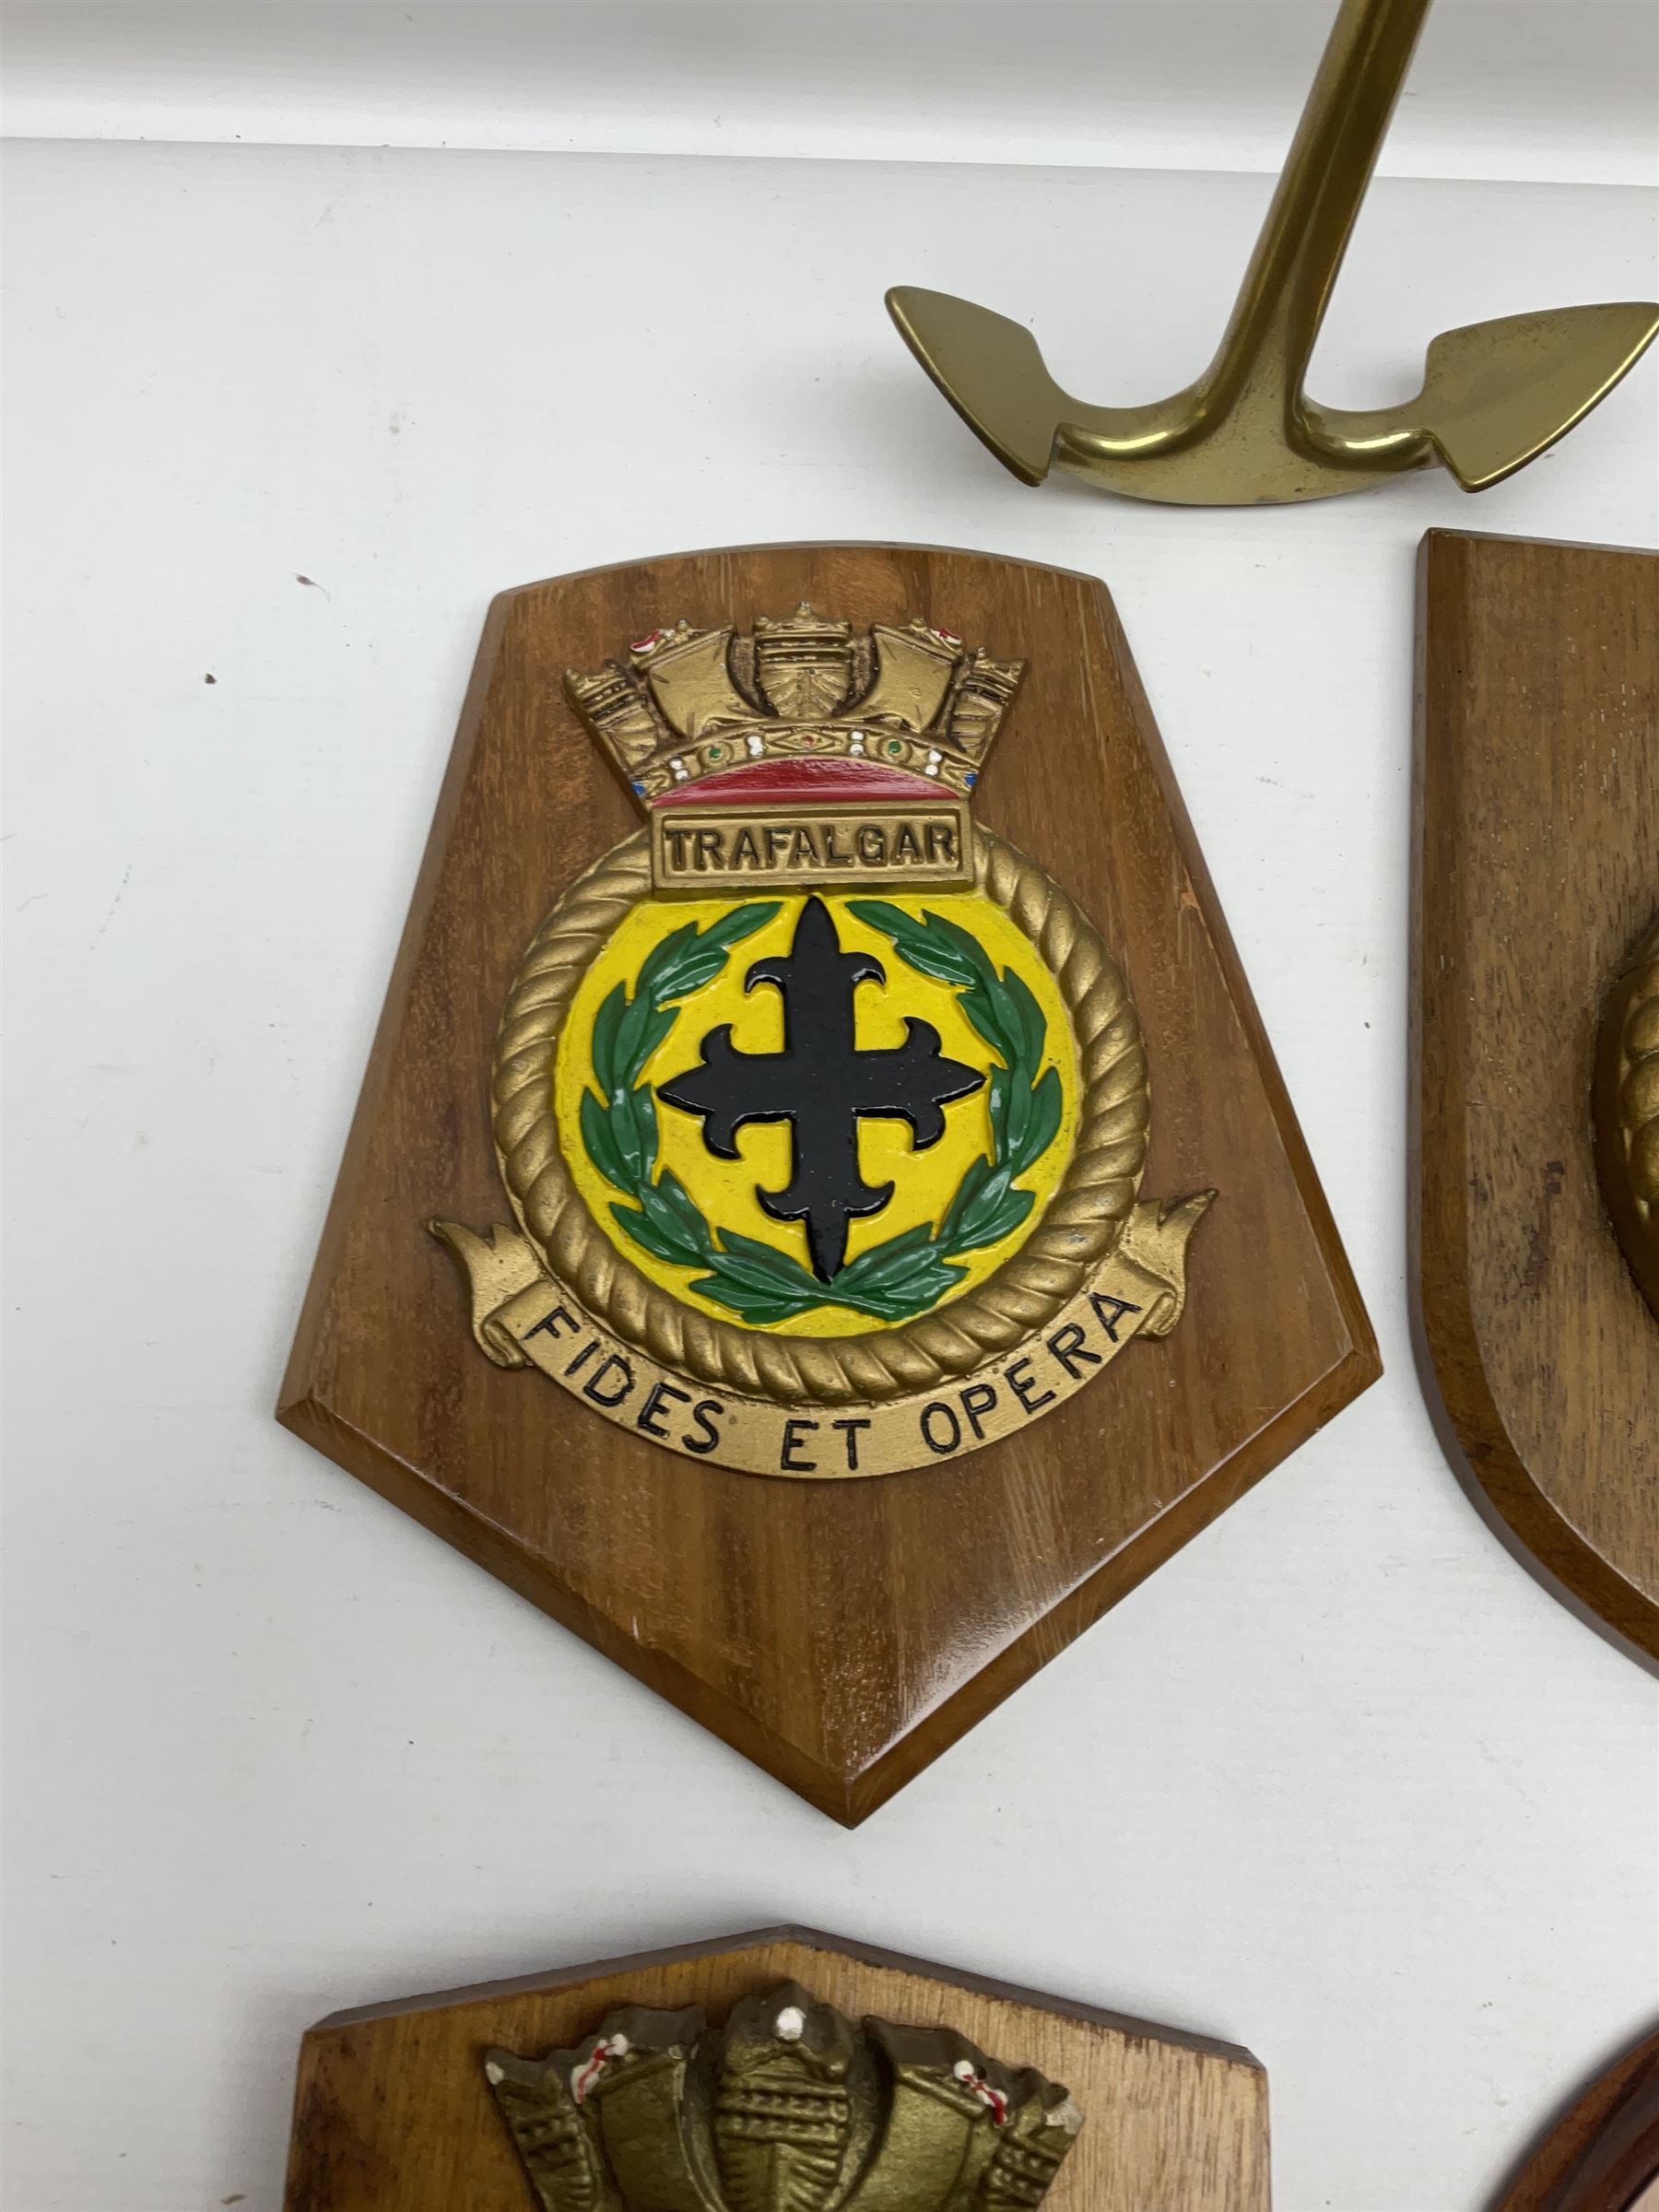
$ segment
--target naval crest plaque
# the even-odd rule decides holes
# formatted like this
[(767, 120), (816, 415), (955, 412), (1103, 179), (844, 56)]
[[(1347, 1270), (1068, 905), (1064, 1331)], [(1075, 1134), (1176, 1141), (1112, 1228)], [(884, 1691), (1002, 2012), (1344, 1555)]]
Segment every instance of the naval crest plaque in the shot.
[(602, 569), (505, 592), (491, 608), (284, 1388), (279, 1418), (306, 1439), (835, 1818), (856, 1824), (1333, 1416), (1379, 1371), (1370, 1328), (1106, 590), (1090, 578), (971, 552), (844, 544), (728, 549)]
[(1137, 1335), (1165, 1335), (1182, 1314), (1187, 1241), (1213, 1192), (1169, 1203), (1139, 1197), (1151, 1113), (1147, 1050), (1124, 975), (1088, 915), (1037, 864), (971, 818), (972, 795), (1025, 670), (920, 618), (865, 630), (804, 604), (751, 629), (659, 627), (595, 673), (566, 672), (566, 696), (648, 817), (558, 899), (526, 949), (508, 991), (491, 1061), (492, 1137), (515, 1222), (483, 1234), (443, 1217), (429, 1223), (465, 1270), (477, 1346), (500, 1366), (535, 1367), (598, 1413), (673, 1450), (769, 1476), (849, 1479), (937, 1463), (1011, 1433), (1091, 1383)]

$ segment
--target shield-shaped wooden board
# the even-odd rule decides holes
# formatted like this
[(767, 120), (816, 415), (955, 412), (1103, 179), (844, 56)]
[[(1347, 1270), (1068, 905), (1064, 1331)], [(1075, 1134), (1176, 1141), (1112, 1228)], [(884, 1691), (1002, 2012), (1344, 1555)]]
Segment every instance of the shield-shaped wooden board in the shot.
[(1659, 557), (1642, 552), (1430, 532), (1419, 566), (1419, 720), (1416, 782), (1414, 1266), (1427, 1385), (1445, 1421), (1448, 1449), (1533, 1563), (1624, 1639), (1659, 1657), (1659, 1330), (1603, 1187), (1593, 1131), (1609, 1021), (1625, 1036), (1623, 1104), (1602, 1102), (1631, 1122), (1617, 1164), (1622, 1173), (1637, 1157), (1631, 965), (1659, 910)]
[[(806, 1796), (859, 1821), (1363, 1389), (1380, 1371), (1373, 1338), (1104, 587), (1053, 570), (934, 549), (798, 546), (680, 557), (559, 579), (504, 594), (492, 610), (283, 1394), (281, 1418)], [(774, 1359), (779, 1341), (674, 1300), (694, 1272), (672, 1263), (678, 1239), (730, 1221), (692, 1188), (713, 1135), (700, 1073), (658, 1098), (625, 1145), (615, 1135), (621, 1105), (649, 1105), (613, 1075), (592, 1083), (606, 1007), (646, 1006), (643, 967), (627, 969), (584, 1033), (573, 1012), (551, 1044), (548, 1008), (578, 961), (623, 942), (612, 907), (650, 893), (640, 794), (725, 781), (734, 754), (775, 776), (825, 755), (865, 782), (889, 751), (928, 797), (971, 806), (978, 852), (1008, 904), (992, 915), (952, 887), (841, 902), (844, 971), (856, 939), (858, 991), (891, 990), (911, 953), (917, 1036), (947, 1041), (994, 1113), (1015, 1096), (950, 1002), (969, 940), (925, 921), (933, 908), (997, 928), (1001, 984), (1051, 1041), (1074, 1025), (1081, 1132), (1097, 1085), (1145, 1171), (1135, 1206), (1136, 1253), (1172, 1285), (1184, 1252), (1184, 1307), (1150, 1276), (1123, 1293), (1146, 1326), (1107, 1343), (1122, 1299), (1084, 1277), (1088, 1327), (1066, 1319), (1065, 1241), (1087, 1228), (1065, 1181), (1029, 1249), (1056, 1223), (1055, 1247), (1005, 1297), (967, 1284), (928, 1342), (972, 1361), (982, 1327), (1038, 1332), (997, 1354), (1002, 1366), (912, 1393), (898, 1363), (935, 1318), (799, 1347), (793, 1369), (840, 1391), (851, 1369), (884, 1360), (893, 1401), (783, 1407), (690, 1379), (704, 1359)], [(798, 971), (811, 928), (801, 893), (767, 887), (771, 930), (727, 949), (725, 1021), (680, 1053), (706, 1062), (775, 982)], [(942, 1217), (921, 1180), (949, 1140), (877, 1175), (923, 1216), (893, 1246), (900, 1264), (931, 1249), (960, 1213), (964, 1180)], [(755, 1214), (742, 1262), (763, 1266), (768, 1298), (794, 1296), (800, 1264), (759, 1248), (800, 1226)], [(581, 1171), (589, 1193), (531, 1251), (538, 1194)], [(642, 1147), (678, 1144), (685, 1184), (650, 1187)], [(691, 906), (642, 914), (658, 937), (649, 961), (691, 941), (676, 923)], [(579, 1051), (580, 1108), (559, 1109), (554, 1054)], [(902, 831), (877, 824), (835, 849), (900, 854)], [(815, 672), (838, 656), (843, 672), (828, 689), (794, 682), (780, 642)], [(594, 740), (632, 755), (631, 794)], [(585, 1323), (606, 1299), (604, 1360)], [(863, 704), (826, 709), (844, 680)]]

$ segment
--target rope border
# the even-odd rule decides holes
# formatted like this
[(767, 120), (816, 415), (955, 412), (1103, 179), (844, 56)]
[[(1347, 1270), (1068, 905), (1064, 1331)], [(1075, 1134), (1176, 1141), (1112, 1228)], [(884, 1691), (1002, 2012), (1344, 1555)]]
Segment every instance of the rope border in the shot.
[(1659, 922), (1657, 918), (1639, 941), (1605, 1003), (1597, 1060), (1595, 1111), (1597, 1162), (1609, 1213), (1637, 1278), (1659, 1315)]
[(1072, 1023), (1083, 1088), (1077, 1138), (1065, 1175), (1028, 1241), (982, 1285), (905, 1325), (838, 1339), (779, 1335), (717, 1320), (677, 1300), (630, 1264), (589, 1211), (566, 1170), (553, 1112), (550, 1065), (566, 1015), (584, 971), (632, 907), (653, 894), (648, 831), (641, 829), (601, 858), (557, 900), (526, 949), (510, 990), (496, 1042), (491, 1074), (492, 1125), (501, 1176), (521, 1227), (547, 1266), (596, 1320), (655, 1360), (710, 1387), (788, 1404), (875, 1403), (970, 1371), (1028, 1338), (1058, 1314), (1122, 1236), (1144, 1173), (1151, 1101), (1138, 1018), (1123, 975), (1096, 929), (1043, 871), (1006, 841), (974, 825), (975, 885), (1020, 926), (1055, 977)]

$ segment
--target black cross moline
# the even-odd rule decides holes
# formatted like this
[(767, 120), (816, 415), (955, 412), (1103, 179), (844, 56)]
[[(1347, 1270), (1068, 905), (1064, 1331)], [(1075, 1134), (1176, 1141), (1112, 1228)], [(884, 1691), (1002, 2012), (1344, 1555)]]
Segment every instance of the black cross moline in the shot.
[(736, 1132), (748, 1122), (785, 1122), (792, 1136), (792, 1179), (778, 1192), (756, 1191), (761, 1206), (775, 1220), (804, 1220), (812, 1268), (820, 1281), (831, 1281), (844, 1263), (850, 1219), (874, 1216), (888, 1203), (895, 1186), (865, 1183), (859, 1168), (857, 1129), (862, 1117), (899, 1118), (908, 1123), (916, 1150), (933, 1146), (944, 1135), (943, 1105), (976, 1092), (986, 1079), (978, 1070), (941, 1055), (938, 1031), (925, 1020), (906, 1018), (907, 1040), (897, 1048), (861, 1051), (856, 1044), (854, 994), (859, 982), (887, 980), (883, 963), (868, 951), (843, 952), (832, 917), (821, 900), (813, 895), (802, 910), (789, 954), (753, 962), (745, 980), (746, 992), (763, 982), (776, 985), (783, 1001), (784, 1044), (780, 1053), (749, 1053), (733, 1047), (731, 1024), (721, 1024), (703, 1039), (701, 1064), (657, 1088), (660, 1100), (702, 1118), (704, 1144), (719, 1159), (736, 1159)]

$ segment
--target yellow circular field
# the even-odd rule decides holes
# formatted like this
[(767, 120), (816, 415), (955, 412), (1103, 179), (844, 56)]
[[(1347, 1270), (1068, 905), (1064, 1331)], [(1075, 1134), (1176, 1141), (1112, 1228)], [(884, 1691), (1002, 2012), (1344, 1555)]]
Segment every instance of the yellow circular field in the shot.
[[(631, 909), (582, 980), (560, 1033), (554, 1074), (556, 1116), (567, 1168), (588, 1209), (635, 1267), (679, 1300), (730, 1323), (734, 1313), (688, 1289), (699, 1270), (670, 1265), (642, 1249), (618, 1226), (611, 1208), (625, 1201), (593, 1165), (582, 1144), (580, 1112), (583, 1089), (597, 1091), (591, 1061), (591, 1029), (599, 1007), (618, 982), (631, 993), (641, 964), (657, 943), (689, 922), (703, 927), (729, 913), (738, 900), (644, 900)], [(1026, 935), (1002, 909), (974, 891), (889, 897), (883, 901), (916, 917), (935, 912), (976, 937), (1000, 971), (1012, 970), (1032, 993), (1048, 1026), (1043, 1067), (1056, 1067), (1063, 1095), (1059, 1131), (1044, 1153), (1018, 1181), (1037, 1201), (1018, 1230), (996, 1244), (959, 1255), (965, 1273), (952, 1298), (983, 1281), (1030, 1237), (1064, 1175), (1075, 1141), (1079, 1085), (1069, 1024), (1056, 984)], [(847, 1261), (910, 1229), (940, 1220), (969, 1169), (990, 1151), (989, 1084), (945, 1108), (945, 1135), (926, 1150), (913, 1150), (909, 1126), (900, 1120), (862, 1118), (858, 1135), (860, 1171), (873, 1184), (894, 1183), (893, 1197), (878, 1214), (851, 1223)], [(749, 1124), (737, 1135), (738, 1160), (720, 1160), (705, 1147), (700, 1118), (658, 1100), (659, 1172), (672, 1169), (707, 1220), (808, 1262), (804, 1225), (774, 1220), (758, 1203), (757, 1189), (779, 1191), (791, 1177), (791, 1134), (784, 1124)], [(763, 985), (747, 994), (744, 981), (755, 961), (789, 953), (805, 898), (782, 897), (775, 918), (734, 947), (721, 975), (678, 1003), (677, 1018), (644, 1065), (643, 1078), (653, 1089), (698, 1064), (703, 1040), (717, 1025), (730, 1023), (734, 1046), (747, 1053), (777, 1053), (783, 1045), (782, 1001), (777, 989)], [(882, 962), (886, 982), (860, 983), (855, 1000), (858, 1050), (893, 1048), (904, 1042), (907, 1016), (934, 1025), (944, 1054), (991, 1075), (1000, 1059), (960, 1011), (957, 988), (911, 969), (886, 935), (857, 919), (844, 898), (825, 897), (844, 950), (870, 952)], [(779, 1335), (853, 1336), (891, 1324), (827, 1303), (792, 1320), (767, 1324)]]

